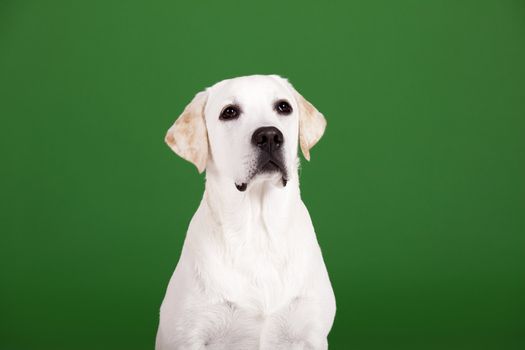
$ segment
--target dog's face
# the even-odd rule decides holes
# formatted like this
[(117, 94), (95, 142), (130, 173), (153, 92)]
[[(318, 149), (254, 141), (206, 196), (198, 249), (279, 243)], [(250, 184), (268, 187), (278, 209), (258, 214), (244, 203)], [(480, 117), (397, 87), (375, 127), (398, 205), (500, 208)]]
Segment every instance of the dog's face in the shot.
[(287, 183), (289, 173), (294, 168), (297, 157), (298, 129), (299, 122), (296, 103), (292, 94), (281, 81), (272, 77), (251, 76), (223, 81), (215, 85), (208, 90), (208, 98), (204, 113), (208, 132), (208, 137), (212, 161), (220, 174), (233, 180), (239, 190), (244, 190), (251, 181), (257, 179), (270, 179), (278, 177), (283, 185)]
[(306, 159), (309, 159), (309, 150), (322, 136), (326, 123), (324, 117), (308, 102), (284, 79), (274, 75), (268, 76), (256, 75), (225, 80), (197, 94), (168, 132), (165, 140), (176, 153), (195, 164), (200, 172), (206, 168), (231, 181), (240, 192), (246, 190), (249, 184), (256, 181), (272, 181), (286, 186), (289, 176), (297, 171), (298, 160), (297, 151), (299, 141)]

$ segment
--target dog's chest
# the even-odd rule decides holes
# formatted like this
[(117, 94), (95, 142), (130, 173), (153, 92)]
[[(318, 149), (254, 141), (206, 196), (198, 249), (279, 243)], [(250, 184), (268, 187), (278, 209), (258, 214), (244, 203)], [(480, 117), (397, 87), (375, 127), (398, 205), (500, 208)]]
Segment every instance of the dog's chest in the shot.
[(287, 303), (296, 296), (300, 288), (304, 269), (300, 261), (301, 257), (296, 248), (291, 245), (284, 232), (271, 232), (262, 225), (252, 225), (241, 239), (232, 241), (226, 248), (228, 258), (224, 259), (221, 268), (224, 274), (232, 277), (227, 279), (232, 285), (227, 288), (230, 292), (228, 297), (238, 305), (264, 312), (271, 312)]

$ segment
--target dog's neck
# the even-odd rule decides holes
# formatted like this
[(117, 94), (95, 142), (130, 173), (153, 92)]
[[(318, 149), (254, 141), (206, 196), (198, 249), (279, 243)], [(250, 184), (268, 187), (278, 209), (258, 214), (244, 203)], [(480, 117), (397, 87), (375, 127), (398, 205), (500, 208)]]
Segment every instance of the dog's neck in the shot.
[(249, 184), (246, 190), (242, 192), (237, 189), (233, 181), (219, 176), (218, 172), (208, 169), (206, 176), (206, 183), (203, 201), (209, 210), (210, 216), (226, 234), (243, 234), (250, 231), (250, 228), (262, 224), (269, 233), (282, 231), (286, 229), (283, 225), (290, 222), (290, 219), (297, 207), (297, 203), (300, 199), (299, 182), (297, 168), (290, 172), (286, 187), (277, 176), (271, 180), (261, 180), (256, 178), (253, 182)]

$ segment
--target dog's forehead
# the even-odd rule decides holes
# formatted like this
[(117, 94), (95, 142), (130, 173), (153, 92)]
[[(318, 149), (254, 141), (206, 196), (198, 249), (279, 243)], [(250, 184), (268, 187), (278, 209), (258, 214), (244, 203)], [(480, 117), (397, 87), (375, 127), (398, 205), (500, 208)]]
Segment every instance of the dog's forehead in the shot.
[(231, 103), (235, 102), (248, 104), (253, 103), (265, 103), (283, 98), (291, 98), (291, 91), (287, 88), (285, 79), (276, 76), (255, 75), (251, 76), (247, 76), (234, 78), (221, 81), (209, 88), (209, 102), (214, 102), (219, 104), (224, 103)]

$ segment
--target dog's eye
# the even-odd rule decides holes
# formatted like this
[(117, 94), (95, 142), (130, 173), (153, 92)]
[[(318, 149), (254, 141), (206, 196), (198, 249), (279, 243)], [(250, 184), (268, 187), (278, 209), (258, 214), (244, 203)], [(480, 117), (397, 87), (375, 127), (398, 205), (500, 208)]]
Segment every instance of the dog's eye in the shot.
[(284, 100), (280, 100), (274, 105), (274, 109), (276, 110), (278, 114), (284, 115), (288, 115), (292, 113), (293, 110), (291, 106), (288, 102)]
[(238, 118), (240, 114), (240, 108), (237, 106), (233, 105), (229, 105), (224, 108), (221, 113), (219, 117), (220, 120), (232, 120)]

